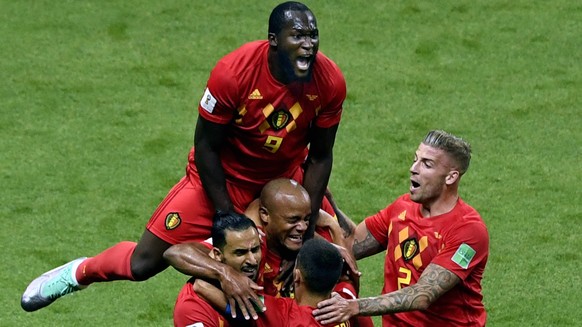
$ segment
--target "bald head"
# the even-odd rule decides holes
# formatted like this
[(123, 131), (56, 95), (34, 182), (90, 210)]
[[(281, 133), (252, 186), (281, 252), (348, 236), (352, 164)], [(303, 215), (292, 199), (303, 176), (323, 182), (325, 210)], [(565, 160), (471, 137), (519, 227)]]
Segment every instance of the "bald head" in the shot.
[(288, 179), (276, 179), (266, 184), (263, 189), (260, 196), (260, 202), (259, 215), (263, 224), (269, 250), (272, 250), (282, 256), (291, 252), (295, 253), (301, 248), (303, 236), (308, 227), (311, 210), (311, 203), (309, 195), (305, 189), (296, 181)]
[(261, 205), (270, 211), (275, 210), (278, 208), (283, 208), (288, 207), (290, 203), (297, 203), (306, 204), (310, 207), (311, 204), (309, 195), (302, 185), (292, 179), (286, 179), (282, 178), (280, 179), (276, 179), (269, 182), (263, 187), (260, 197)]

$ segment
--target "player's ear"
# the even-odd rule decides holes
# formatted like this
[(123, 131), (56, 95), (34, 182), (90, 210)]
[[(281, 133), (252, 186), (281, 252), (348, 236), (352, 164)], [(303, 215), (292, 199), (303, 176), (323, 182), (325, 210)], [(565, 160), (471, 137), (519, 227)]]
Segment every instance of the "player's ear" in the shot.
[(459, 171), (457, 170), (451, 170), (447, 175), (445, 181), (445, 182), (447, 185), (451, 185), (453, 184), (459, 179), (460, 175)]
[(259, 214), (260, 220), (261, 220), (263, 224), (267, 224), (269, 219), (269, 215), (268, 211), (264, 206), (260, 206), (259, 210)]
[(215, 260), (220, 261), (222, 261), (222, 253), (219, 248), (214, 247), (213, 248), (210, 253), (209, 256)]
[(297, 285), (298, 287), (301, 283), (302, 281), (302, 278), (300, 270), (297, 268), (295, 268), (293, 272), (293, 280), (295, 287), (295, 289), (297, 289)]
[(276, 34), (274, 33), (268, 33), (268, 39), (269, 45), (273, 47), (277, 47), (278, 44)]

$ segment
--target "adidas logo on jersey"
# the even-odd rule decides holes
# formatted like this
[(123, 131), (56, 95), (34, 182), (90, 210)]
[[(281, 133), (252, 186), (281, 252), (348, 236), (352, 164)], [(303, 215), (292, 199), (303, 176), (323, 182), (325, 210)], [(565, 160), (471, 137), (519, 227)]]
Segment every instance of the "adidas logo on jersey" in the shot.
[(257, 89), (255, 89), (248, 97), (248, 99), (254, 100), (263, 99), (263, 98), (259, 90)]

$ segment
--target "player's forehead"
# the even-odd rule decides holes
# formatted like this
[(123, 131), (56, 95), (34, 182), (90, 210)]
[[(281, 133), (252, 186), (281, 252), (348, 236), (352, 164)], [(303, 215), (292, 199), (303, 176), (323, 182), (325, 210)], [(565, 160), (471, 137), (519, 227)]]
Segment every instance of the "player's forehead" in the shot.
[(317, 30), (317, 23), (314, 15), (309, 11), (289, 10), (285, 12), (285, 20), (286, 22), (283, 29), (292, 30), (302, 32), (312, 32)]
[(226, 230), (225, 237), (226, 244), (225, 245), (225, 251), (230, 252), (238, 250), (244, 250), (252, 248), (260, 245), (259, 235), (256, 229), (252, 227), (246, 229), (241, 231)]
[(303, 192), (294, 192), (292, 193), (282, 193), (278, 194), (274, 203), (275, 211), (276, 215), (282, 217), (288, 217), (299, 216), (308, 214), (311, 209), (311, 204), (309, 199), (309, 195)]
[(445, 151), (441, 149), (430, 146), (423, 143), (421, 143), (415, 153), (415, 157), (420, 160), (428, 160), (437, 161), (442, 159), (445, 155)]

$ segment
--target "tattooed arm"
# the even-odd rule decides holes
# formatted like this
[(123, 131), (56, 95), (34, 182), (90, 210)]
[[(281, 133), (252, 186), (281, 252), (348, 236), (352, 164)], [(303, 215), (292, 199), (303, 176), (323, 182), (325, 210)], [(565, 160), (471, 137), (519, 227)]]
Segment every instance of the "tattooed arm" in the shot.
[(354, 256), (357, 260), (370, 256), (385, 250), (381, 244), (374, 238), (367, 228), (365, 222), (361, 222), (355, 229), (354, 236), (352, 242), (352, 249)]
[(460, 282), (460, 278), (452, 272), (436, 264), (429, 264), (421, 276), (416, 284), (401, 289), (381, 296), (376, 297), (362, 298), (354, 300), (346, 300), (339, 296), (334, 295), (331, 299), (320, 302), (317, 309), (313, 311), (315, 318), (322, 324), (336, 323), (347, 320), (352, 317), (358, 315), (364, 316), (381, 315), (399, 312), (418, 310), (425, 310), (437, 299), (451, 289)]
[(358, 314), (367, 316), (372, 315), (379, 315), (398, 312), (417, 310), (425, 310), (442, 295), (451, 289), (460, 282), (460, 278), (452, 272), (436, 264), (429, 264), (420, 277), (417, 283), (393, 292), (378, 297), (361, 299), (358, 304)]

